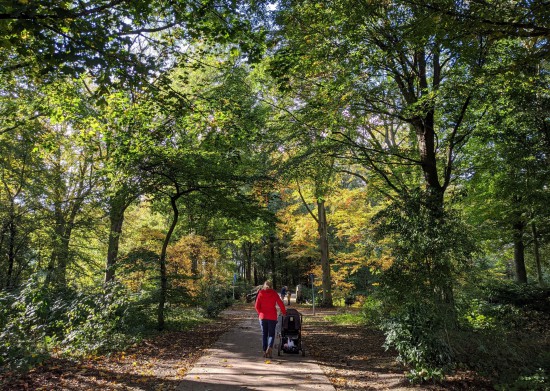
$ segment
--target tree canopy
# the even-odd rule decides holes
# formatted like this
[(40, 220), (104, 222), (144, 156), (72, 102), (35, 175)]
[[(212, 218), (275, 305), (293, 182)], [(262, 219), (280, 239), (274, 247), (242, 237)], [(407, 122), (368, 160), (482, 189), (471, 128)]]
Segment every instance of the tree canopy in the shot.
[[(356, 303), (366, 324), (384, 331), (387, 346), (395, 348), (412, 381), (440, 379), (458, 368), (469, 368), (506, 388), (548, 376), (547, 345), (532, 342), (549, 339), (538, 327), (548, 314), (550, 217), (548, 213), (550, 137), (550, 8), (545, 1), (430, 0), (338, 1), (283, 0), (278, 2), (97, 0), (79, 1), (0, 1), (0, 325), (1, 331), (0, 366), (21, 371), (57, 351), (72, 355), (120, 349), (137, 335), (178, 327), (178, 312), (199, 310), (212, 317), (268, 279), (276, 286), (301, 287), (307, 307), (315, 297), (325, 307)], [(518, 353), (505, 362), (494, 358), (508, 348)], [(524, 352), (532, 352), (532, 365), (519, 364)], [(482, 352), (479, 347), (492, 345), (493, 352)]]

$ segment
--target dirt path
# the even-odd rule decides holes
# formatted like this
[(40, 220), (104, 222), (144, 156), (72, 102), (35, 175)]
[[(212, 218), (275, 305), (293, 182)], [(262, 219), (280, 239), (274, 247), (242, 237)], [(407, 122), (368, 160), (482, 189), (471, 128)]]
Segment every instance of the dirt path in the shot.
[(250, 316), (233, 329), (223, 335), (213, 347), (205, 351), (204, 355), (198, 360), (177, 389), (179, 391), (202, 391), (261, 390), (334, 391), (333, 387), (317, 363), (309, 355), (304, 357), (300, 354), (282, 354), (278, 356), (275, 350), (272, 360), (263, 358), (261, 351), (261, 335), (256, 313), (253, 309), (249, 308), (244, 310)]

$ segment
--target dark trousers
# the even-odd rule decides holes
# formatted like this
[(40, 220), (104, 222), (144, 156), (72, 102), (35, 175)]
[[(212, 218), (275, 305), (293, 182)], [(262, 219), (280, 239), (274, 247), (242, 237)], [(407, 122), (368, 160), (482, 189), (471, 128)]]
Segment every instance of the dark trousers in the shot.
[(268, 347), (273, 347), (275, 339), (275, 333), (277, 322), (277, 320), (271, 320), (261, 319), (260, 324), (262, 331), (262, 345), (264, 353)]

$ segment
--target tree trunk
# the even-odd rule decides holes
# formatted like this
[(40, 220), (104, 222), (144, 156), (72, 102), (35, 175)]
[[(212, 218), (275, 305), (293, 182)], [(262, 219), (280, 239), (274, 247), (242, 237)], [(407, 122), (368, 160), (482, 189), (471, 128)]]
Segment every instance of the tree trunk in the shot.
[(159, 261), (160, 277), (160, 287), (158, 309), (157, 313), (158, 327), (158, 331), (163, 331), (165, 323), (164, 314), (164, 310), (167, 294), (167, 283), (166, 260), (167, 249), (172, 235), (177, 224), (179, 216), (179, 212), (176, 202), (180, 195), (171, 197), (171, 204), (173, 211), (173, 220), (171, 225), (164, 240)]
[(531, 224), (533, 238), (534, 250), (534, 255), (537, 272), (537, 277), (539, 286), (543, 287), (545, 285), (544, 282), (542, 272), (540, 252), (538, 237), (538, 233), (536, 227), (536, 225), (533, 221)]
[(119, 245), (124, 219), (124, 213), (134, 198), (134, 197), (128, 195), (127, 189), (123, 188), (116, 193), (110, 203), (109, 218), (110, 216), (110, 227), (108, 248), (105, 271), (105, 277), (104, 279), (105, 285), (115, 280), (115, 274), (116, 262), (118, 257)]
[(55, 219), (54, 236), (52, 246), (52, 250), (48, 266), (48, 270), (46, 280), (46, 286), (52, 283), (55, 285), (62, 288), (66, 286), (66, 271), (68, 251), (65, 251), (66, 245), (68, 241), (65, 234), (67, 224), (61, 208), (61, 204), (60, 203), (55, 206)]
[(249, 283), (253, 282), (252, 281), (252, 253), (253, 245), (251, 242), (247, 242), (242, 245), (243, 252), (245, 256), (245, 280)]
[(276, 271), (275, 249), (275, 237), (271, 234), (270, 233), (269, 242), (270, 259), (271, 277), (274, 289), (278, 289), (278, 284), (277, 280)]
[(516, 282), (521, 283), (527, 283), (527, 276), (525, 264), (525, 246), (523, 238), (524, 231), (525, 227), (525, 223), (519, 218), (513, 225), (514, 258), (515, 276)]
[(327, 307), (333, 307), (331, 288), (331, 272), (329, 256), (328, 231), (328, 226), (326, 218), (326, 210), (324, 200), (317, 200), (318, 218), (318, 222), (319, 242), (321, 259), (322, 277), (322, 287), (323, 291), (322, 306)]
[(124, 218), (124, 214), (125, 208), (117, 208), (112, 205), (110, 212), (110, 228), (108, 248), (104, 282), (107, 284), (115, 280), (115, 272), (116, 260), (118, 256), (119, 244)]
[(7, 290), (11, 289), (12, 285), (13, 274), (15, 262), (15, 244), (17, 229), (16, 230), (15, 217), (10, 215), (9, 230), (8, 253), (8, 270), (6, 278), (6, 288)]

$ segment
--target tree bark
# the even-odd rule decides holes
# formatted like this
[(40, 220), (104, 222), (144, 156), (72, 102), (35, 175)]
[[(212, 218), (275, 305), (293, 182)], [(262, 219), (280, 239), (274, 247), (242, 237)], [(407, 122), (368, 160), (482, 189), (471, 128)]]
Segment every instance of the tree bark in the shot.
[(318, 227), (322, 274), (322, 287), (323, 291), (322, 306), (327, 307), (332, 307), (333, 305), (331, 289), (331, 272), (329, 256), (328, 231), (328, 226), (326, 216), (326, 210), (324, 200), (317, 200), (318, 218)]
[(276, 273), (276, 269), (275, 248), (275, 237), (271, 234), (270, 233), (269, 241), (270, 263), (271, 273), (271, 277), (274, 289), (278, 289), (278, 283)]
[(116, 262), (118, 257), (120, 238), (122, 233), (122, 229), (124, 221), (124, 215), (126, 210), (134, 199), (135, 197), (129, 193), (127, 188), (123, 187), (115, 194), (110, 202), (109, 219), (110, 217), (110, 227), (108, 249), (105, 270), (105, 277), (104, 279), (105, 285), (115, 280), (115, 274)]
[(8, 290), (12, 288), (12, 284), (13, 274), (15, 263), (15, 242), (16, 238), (17, 230), (15, 222), (15, 217), (10, 215), (9, 230), (8, 253), (8, 270), (6, 278), (6, 289)]
[(514, 258), (515, 276), (516, 282), (521, 283), (527, 283), (527, 276), (525, 264), (525, 244), (523, 238), (524, 231), (525, 227), (525, 223), (519, 217), (513, 225)]
[(123, 225), (125, 208), (118, 208), (112, 205), (110, 212), (110, 228), (108, 248), (104, 281), (106, 285), (115, 280), (115, 272), (116, 260), (118, 256), (119, 244)]
[(252, 281), (252, 252), (253, 244), (250, 242), (245, 242), (247, 243), (243, 243), (242, 248), (245, 255), (246, 264), (245, 265), (245, 280), (249, 283), (253, 282)]
[(540, 250), (537, 230), (536, 225), (533, 221), (531, 224), (533, 239), (534, 251), (534, 255), (537, 272), (537, 278), (539, 286), (543, 287), (545, 285), (543, 279), (541, 263)]

